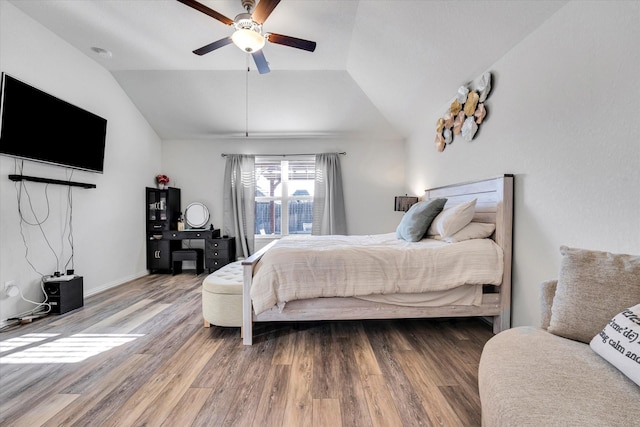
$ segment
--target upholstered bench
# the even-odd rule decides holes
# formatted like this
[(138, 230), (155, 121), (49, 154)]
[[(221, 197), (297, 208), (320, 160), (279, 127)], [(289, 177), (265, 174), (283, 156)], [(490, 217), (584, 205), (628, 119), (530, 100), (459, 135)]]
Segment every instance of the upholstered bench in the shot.
[(240, 260), (226, 265), (210, 274), (203, 280), (202, 291), (202, 307), (205, 328), (211, 325), (233, 327), (242, 327), (242, 298), (243, 276), (243, 267)]

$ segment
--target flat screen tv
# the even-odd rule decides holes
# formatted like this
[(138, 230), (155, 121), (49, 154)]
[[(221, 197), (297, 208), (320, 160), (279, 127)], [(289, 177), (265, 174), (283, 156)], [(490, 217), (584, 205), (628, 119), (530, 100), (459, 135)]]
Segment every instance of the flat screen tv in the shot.
[(103, 173), (107, 120), (99, 116), (33, 87), (2, 72), (0, 114), (0, 154), (99, 173)]

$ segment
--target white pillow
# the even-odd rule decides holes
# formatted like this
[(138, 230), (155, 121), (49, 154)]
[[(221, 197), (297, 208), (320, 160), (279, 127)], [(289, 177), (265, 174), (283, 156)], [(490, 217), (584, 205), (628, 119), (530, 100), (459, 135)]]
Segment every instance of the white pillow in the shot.
[(475, 213), (475, 209), (477, 198), (454, 207), (445, 209), (434, 218), (427, 232), (427, 236), (439, 236), (443, 239), (452, 236), (471, 222)]
[(487, 223), (471, 222), (460, 230), (451, 236), (445, 237), (436, 236), (435, 239), (444, 241), (450, 243), (454, 243), (472, 239), (478, 239), (487, 238), (491, 236), (495, 230), (495, 224)]
[(640, 387), (640, 303), (621, 312), (617, 315), (606, 325), (602, 331), (591, 340), (590, 347), (598, 354), (610, 363), (633, 381)]

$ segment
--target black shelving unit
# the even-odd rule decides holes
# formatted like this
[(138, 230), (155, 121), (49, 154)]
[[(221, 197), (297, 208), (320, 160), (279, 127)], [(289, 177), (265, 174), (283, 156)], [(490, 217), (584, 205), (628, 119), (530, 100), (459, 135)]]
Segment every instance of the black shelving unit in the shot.
[(45, 178), (22, 175), (10, 174), (9, 179), (14, 182), (25, 181), (37, 182), (41, 183), (61, 185), (71, 186), (85, 188), (85, 189), (96, 188), (95, 184), (77, 182)]
[(147, 245), (147, 269), (153, 272), (167, 272), (171, 271), (171, 252), (181, 248), (181, 241), (163, 239), (163, 232), (177, 229), (177, 224), (180, 213), (180, 189), (171, 187), (164, 189), (159, 189), (146, 187), (146, 223)]

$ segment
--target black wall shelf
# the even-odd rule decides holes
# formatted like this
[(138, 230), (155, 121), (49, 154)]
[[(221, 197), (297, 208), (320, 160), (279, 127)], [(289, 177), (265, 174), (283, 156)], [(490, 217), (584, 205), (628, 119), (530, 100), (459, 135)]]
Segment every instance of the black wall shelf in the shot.
[(84, 188), (88, 189), (92, 188), (96, 188), (95, 184), (77, 182), (60, 180), (45, 178), (36, 177), (23, 175), (18, 175), (12, 174), (8, 176), (10, 180), (15, 182), (20, 181), (28, 181), (52, 184), (71, 186)]

